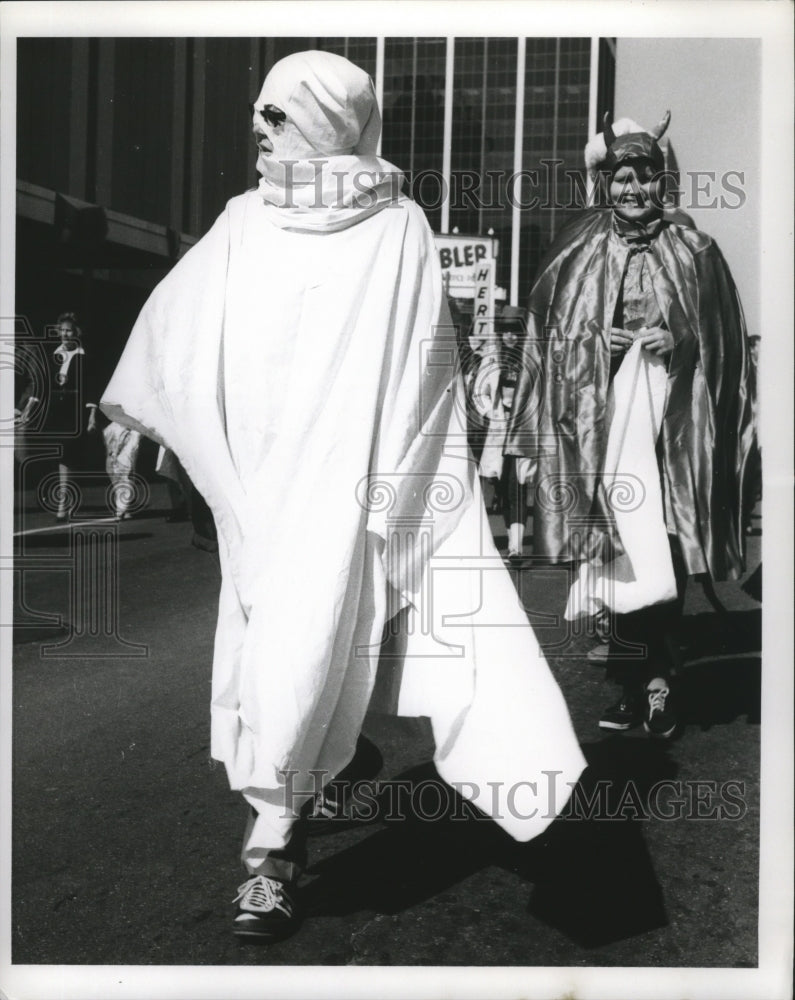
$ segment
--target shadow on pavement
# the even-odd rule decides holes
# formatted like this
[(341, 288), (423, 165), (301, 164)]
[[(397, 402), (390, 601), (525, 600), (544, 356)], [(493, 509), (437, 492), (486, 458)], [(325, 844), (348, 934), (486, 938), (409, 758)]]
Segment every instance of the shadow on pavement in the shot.
[(686, 660), (695, 660), (730, 654), (760, 653), (761, 649), (761, 608), (744, 611), (735, 611), (725, 614), (711, 612), (685, 616), (681, 621), (679, 628), (680, 642), (684, 648), (683, 653)]
[(693, 665), (686, 668), (679, 682), (680, 719), (683, 725), (698, 725), (704, 731), (715, 725), (729, 723), (744, 715), (748, 724), (759, 725), (761, 720), (761, 660), (760, 656), (740, 657), (718, 662)]
[[(367, 838), (310, 868), (309, 873), (320, 877), (305, 889), (305, 904), (315, 914), (347, 914), (365, 909), (391, 915), (431, 898), (489, 864), (499, 830), (494, 824), (475, 818), (474, 812), (441, 779), (432, 764), (424, 764), (403, 773), (388, 783), (389, 793), (380, 785), (377, 799), (380, 828)], [(407, 805), (413, 790), (420, 785), (427, 787), (429, 783), (439, 787), (438, 796), (427, 796), (446, 805), (441, 816), (433, 821), (421, 819)]]
[(591, 948), (632, 937), (668, 924), (662, 893), (643, 835), (642, 823), (648, 818), (649, 791), (656, 782), (673, 779), (679, 769), (662, 744), (616, 736), (582, 747), (588, 764), (565, 811), (554, 821), (543, 837), (526, 846), (527, 853), (535, 856), (528, 874), (535, 884), (527, 909), (534, 917), (556, 928), (584, 948)]
[(735, 611), (730, 614), (708, 613), (687, 616), (682, 620), (680, 635), (686, 664), (678, 683), (678, 699), (682, 724), (699, 725), (704, 731), (716, 724), (725, 724), (745, 715), (749, 724), (759, 724), (761, 717), (761, 644), (762, 613), (760, 608), (746, 611)]
[(405, 772), (392, 782), (391, 803), (396, 802), (394, 788), (405, 784), (408, 797), (419, 785), (439, 785), (439, 793), (428, 797), (429, 809), (437, 812), (436, 803), (448, 803), (442, 816), (432, 821), (419, 818), (415, 811), (391, 809), (402, 817), (389, 820), (390, 803), (378, 798), (382, 825), (370, 836), (311, 867), (308, 874), (318, 877), (304, 889), (305, 906), (314, 915), (343, 915), (365, 910), (392, 915), (428, 900), (484, 869), (495, 865), (534, 885), (529, 902), (515, 901), (517, 911), (523, 909), (584, 947), (593, 947), (630, 937), (668, 924), (662, 895), (644, 840), (641, 824), (650, 786), (659, 780), (673, 777), (677, 770), (664, 748), (648, 742), (610, 739), (583, 748), (589, 763), (567, 809), (543, 835), (524, 845), (516, 842), (496, 824), (478, 814), (444, 783), (430, 762)]

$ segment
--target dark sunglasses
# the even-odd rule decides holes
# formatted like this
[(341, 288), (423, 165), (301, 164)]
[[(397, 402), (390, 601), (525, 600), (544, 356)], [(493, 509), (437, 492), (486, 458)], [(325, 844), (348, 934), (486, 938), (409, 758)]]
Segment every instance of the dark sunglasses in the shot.
[(286, 115), (282, 110), (271, 104), (267, 104), (261, 109), (256, 108), (252, 101), (248, 106), (252, 117), (255, 113), (259, 113), (267, 124), (272, 127), (276, 127), (282, 124), (286, 121)]

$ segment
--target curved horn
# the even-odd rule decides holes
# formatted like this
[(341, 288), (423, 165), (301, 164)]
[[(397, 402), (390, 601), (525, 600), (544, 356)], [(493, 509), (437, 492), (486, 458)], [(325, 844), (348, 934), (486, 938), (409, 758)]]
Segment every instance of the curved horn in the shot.
[(652, 129), (650, 133), (655, 140), (659, 140), (663, 135), (667, 129), (670, 122), (671, 116), (670, 110), (667, 110), (664, 115), (655, 128)]
[(609, 111), (604, 114), (603, 121), (603, 133), (606, 146), (608, 149), (612, 144), (616, 138), (612, 128), (612, 115)]

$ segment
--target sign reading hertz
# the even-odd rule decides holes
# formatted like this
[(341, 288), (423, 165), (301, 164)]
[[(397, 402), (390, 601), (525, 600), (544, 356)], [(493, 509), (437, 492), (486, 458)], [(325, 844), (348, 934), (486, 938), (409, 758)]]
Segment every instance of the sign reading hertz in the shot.
[(477, 267), (484, 262), (496, 258), (498, 251), (498, 240), (491, 237), (479, 237), (454, 234), (437, 235), (435, 240), (446, 289), (450, 296), (472, 298), (475, 292)]

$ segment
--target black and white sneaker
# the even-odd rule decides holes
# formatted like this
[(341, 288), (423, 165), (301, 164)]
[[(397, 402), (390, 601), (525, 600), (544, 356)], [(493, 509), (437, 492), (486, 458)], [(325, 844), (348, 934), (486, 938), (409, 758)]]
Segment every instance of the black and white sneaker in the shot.
[(665, 739), (672, 737), (677, 725), (677, 719), (671, 703), (670, 688), (666, 685), (657, 685), (645, 688), (648, 704), (644, 721), (644, 729), (652, 736)]
[(281, 940), (293, 934), (300, 926), (301, 920), (295, 896), (295, 889), (292, 883), (257, 874), (238, 887), (238, 895), (234, 902), (238, 903), (234, 923), (234, 932), (237, 937), (268, 942)]
[(618, 702), (605, 709), (599, 721), (599, 728), (616, 731), (626, 731), (636, 726), (641, 722), (643, 715), (637, 697), (624, 692)]

